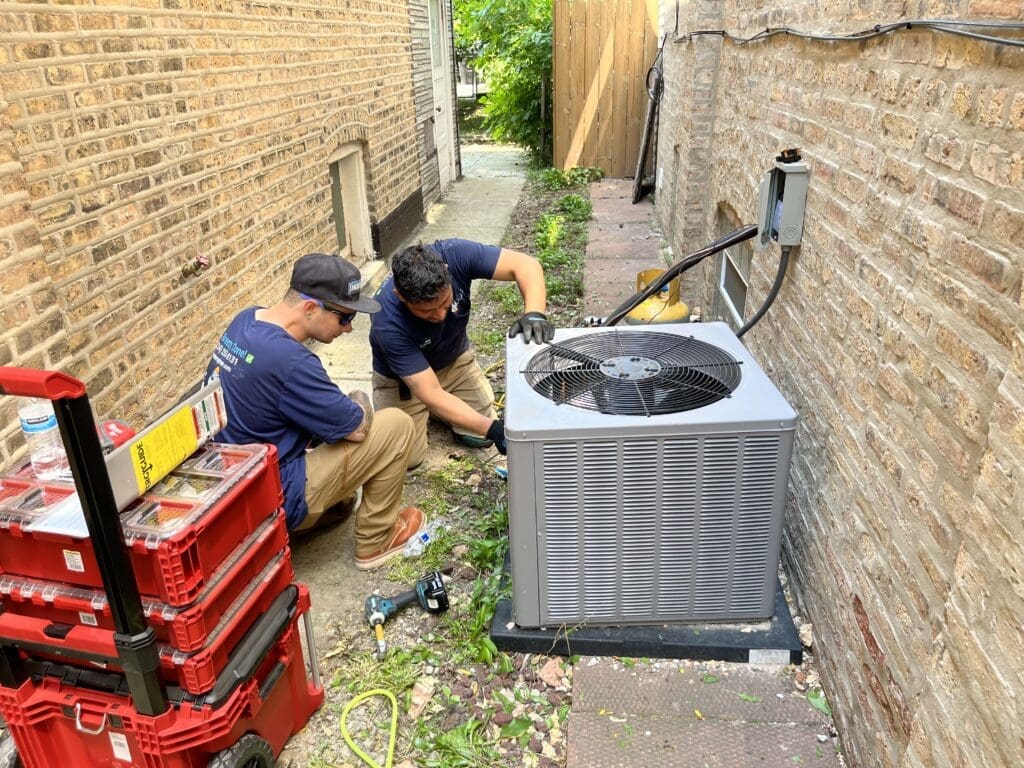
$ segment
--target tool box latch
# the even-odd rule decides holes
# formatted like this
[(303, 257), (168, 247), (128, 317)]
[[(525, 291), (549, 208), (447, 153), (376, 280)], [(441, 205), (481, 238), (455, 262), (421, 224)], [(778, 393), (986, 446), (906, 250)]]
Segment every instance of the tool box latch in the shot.
[(61, 640), (64, 640), (73, 628), (73, 626), (69, 624), (55, 622), (48, 625), (43, 629), (43, 633), (48, 637)]

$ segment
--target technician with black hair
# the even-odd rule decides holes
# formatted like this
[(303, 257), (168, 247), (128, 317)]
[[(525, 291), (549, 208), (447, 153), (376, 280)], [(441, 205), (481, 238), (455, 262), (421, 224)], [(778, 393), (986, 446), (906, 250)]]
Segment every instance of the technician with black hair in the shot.
[(543, 267), (528, 254), (462, 239), (448, 239), (409, 247), (393, 258), (392, 274), (375, 295), (382, 309), (372, 316), (370, 337), (373, 359), (373, 397), (375, 408), (398, 407), (412, 416), (416, 430), (408, 467), (422, 463), (427, 447), (427, 421), (430, 414), (450, 425), (458, 440), (469, 447), (495, 446), (505, 454), (504, 422), (496, 417), (493, 391), (470, 346), (467, 331), (471, 307), (471, 282), (476, 279), (515, 281), (524, 300), (524, 313), (509, 328), (509, 338), (521, 333), (526, 342), (547, 343), (556, 331), (545, 315), (546, 295)]

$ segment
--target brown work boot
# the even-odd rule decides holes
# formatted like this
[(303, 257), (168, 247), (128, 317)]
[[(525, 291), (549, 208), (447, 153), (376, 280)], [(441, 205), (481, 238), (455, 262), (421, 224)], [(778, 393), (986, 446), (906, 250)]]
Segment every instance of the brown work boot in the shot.
[(426, 524), (426, 517), (423, 511), (415, 507), (407, 507), (401, 510), (393, 527), (387, 544), (379, 550), (366, 555), (356, 554), (355, 565), (358, 570), (368, 570), (376, 568), (401, 555), (406, 542), (424, 528)]

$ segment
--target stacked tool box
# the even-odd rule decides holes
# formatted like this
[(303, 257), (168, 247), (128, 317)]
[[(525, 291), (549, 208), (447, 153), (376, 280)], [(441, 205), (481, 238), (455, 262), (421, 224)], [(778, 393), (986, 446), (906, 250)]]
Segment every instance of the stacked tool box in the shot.
[[(110, 550), (84, 522), (78, 504), (85, 508), (91, 492), (70, 450), (77, 485), (38, 482), (25, 471), (0, 479), (0, 708), (26, 766), (83, 765), (205, 766), (214, 758), (219, 766), (270, 765), (288, 737), (303, 725), (322, 700), (308, 618), (305, 626), (313, 682), (307, 681), (298, 621), (309, 609), (308, 590), (294, 582), (275, 449), (267, 445), (227, 446), (210, 442), (121, 512), (119, 529), (135, 589), (122, 590), (106, 565)], [(151, 707), (142, 681), (145, 676), (158, 704)], [(124, 651), (126, 645), (146, 648), (140, 658)], [(127, 626), (137, 605), (142, 609), (131, 632)]]

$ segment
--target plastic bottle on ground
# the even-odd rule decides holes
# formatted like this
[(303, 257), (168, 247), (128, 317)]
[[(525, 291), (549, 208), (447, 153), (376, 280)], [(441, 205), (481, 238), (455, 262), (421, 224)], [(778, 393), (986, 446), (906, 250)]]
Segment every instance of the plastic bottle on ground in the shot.
[(18, 413), (22, 429), (29, 451), (33, 472), (40, 481), (52, 481), (69, 478), (69, 465), (51, 402), (41, 398), (19, 398)]
[(432, 540), (436, 538), (441, 531), (447, 529), (441, 520), (432, 520), (418, 533), (407, 541), (403, 550), (403, 555), (408, 558), (421, 556)]

